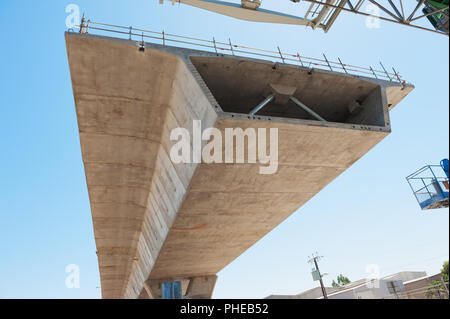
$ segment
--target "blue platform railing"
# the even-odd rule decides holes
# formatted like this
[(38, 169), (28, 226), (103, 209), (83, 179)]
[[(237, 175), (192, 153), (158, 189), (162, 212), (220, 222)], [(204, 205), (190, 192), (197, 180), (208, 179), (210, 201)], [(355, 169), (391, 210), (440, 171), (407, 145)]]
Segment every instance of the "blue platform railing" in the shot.
[(440, 165), (427, 165), (406, 178), (420, 206), (424, 210), (448, 207), (449, 197), (449, 179)]

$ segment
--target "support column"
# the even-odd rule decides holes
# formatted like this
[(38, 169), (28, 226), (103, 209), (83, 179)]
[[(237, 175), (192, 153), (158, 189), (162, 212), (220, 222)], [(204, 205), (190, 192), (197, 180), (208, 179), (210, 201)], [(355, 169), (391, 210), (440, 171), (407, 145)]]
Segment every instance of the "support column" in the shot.
[(214, 275), (212, 276), (196, 277), (191, 279), (188, 286), (184, 299), (211, 299), (218, 276)]
[(177, 280), (172, 279), (162, 280), (149, 280), (144, 283), (144, 287), (139, 298), (142, 299), (163, 299), (163, 285), (172, 284), (176, 283), (185, 287), (181, 287), (181, 291), (185, 291), (183, 299), (211, 299), (217, 279), (218, 278), (215, 274), (211, 276), (202, 276)]
[(183, 299), (182, 286), (182, 282), (180, 281), (175, 281), (173, 282), (167, 282), (162, 284), (162, 298), (165, 299)]
[(155, 281), (152, 280), (144, 282), (144, 289), (149, 300), (150, 299), (162, 299), (162, 286), (163, 282), (161, 281)]

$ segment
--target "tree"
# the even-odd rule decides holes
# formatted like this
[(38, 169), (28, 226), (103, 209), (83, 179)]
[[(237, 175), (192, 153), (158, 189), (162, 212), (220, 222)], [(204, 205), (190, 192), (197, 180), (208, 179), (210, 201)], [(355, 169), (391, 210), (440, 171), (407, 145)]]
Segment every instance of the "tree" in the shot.
[[(425, 292), (425, 296), (428, 298), (442, 298), (443, 295), (445, 295), (445, 290), (443, 285), (441, 281), (434, 281), (430, 284), (429, 284)], [(447, 286), (447, 290), (448, 288), (449, 276), (449, 261), (445, 261), (447, 262), (444, 262), (443, 267), (441, 270), (441, 274), (443, 282), (445, 282)]]
[(447, 262), (444, 262), (443, 267), (441, 270), (441, 272), (442, 278), (444, 282), (447, 287), (447, 291), (449, 288), (449, 261), (445, 261)]
[(443, 269), (441, 270), (442, 278), (443, 278), (444, 282), (448, 283), (449, 281), (449, 261), (445, 261), (443, 265)]
[(341, 273), (337, 278), (337, 282), (333, 280), (332, 285), (332, 286), (336, 288), (341, 287), (350, 283), (351, 283), (350, 279), (349, 278), (344, 276)]
[(434, 299), (441, 299), (444, 292), (442, 288), (442, 285), (440, 281), (433, 281), (433, 282), (429, 284), (425, 291), (425, 295), (427, 298)]

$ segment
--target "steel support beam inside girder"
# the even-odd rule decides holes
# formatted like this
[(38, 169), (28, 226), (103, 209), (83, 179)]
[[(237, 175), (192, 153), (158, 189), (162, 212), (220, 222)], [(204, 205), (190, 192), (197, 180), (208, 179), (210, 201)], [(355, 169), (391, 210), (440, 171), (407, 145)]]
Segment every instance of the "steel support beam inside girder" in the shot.
[(319, 115), (313, 111), (304, 104), (297, 99), (298, 98), (292, 97), (289, 99), (305, 111), (312, 116), (317, 120), (325, 122), (327, 121), (324, 119)]
[(249, 114), (253, 116), (254, 115), (257, 113), (274, 99), (275, 95), (276, 94), (272, 94), (269, 96), (256, 107), (252, 110)]

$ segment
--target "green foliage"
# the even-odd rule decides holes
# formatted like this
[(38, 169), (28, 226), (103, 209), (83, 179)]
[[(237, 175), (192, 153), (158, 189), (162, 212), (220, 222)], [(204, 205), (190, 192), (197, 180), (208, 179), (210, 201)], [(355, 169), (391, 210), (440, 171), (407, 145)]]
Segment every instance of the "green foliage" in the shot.
[(351, 283), (350, 279), (349, 278), (344, 276), (341, 273), (337, 278), (337, 282), (333, 280), (332, 285), (332, 286), (336, 288), (341, 287), (350, 283)]
[[(432, 283), (428, 285), (428, 287), (425, 291), (425, 295), (427, 298), (436, 299), (444, 297), (446, 297), (446, 290), (441, 281), (433, 281)], [(448, 290), (449, 272), (449, 261), (445, 261), (447, 262), (444, 262), (443, 267), (441, 270), (442, 279), (446, 284)]]
[(441, 271), (442, 277), (445, 283), (446, 281), (446, 284), (449, 280), (449, 261), (445, 261), (443, 265), (443, 269)]
[(425, 292), (425, 296), (428, 298), (433, 299), (440, 299), (443, 295), (444, 291), (442, 287), (442, 285), (440, 281), (434, 281), (428, 285), (428, 287)]

